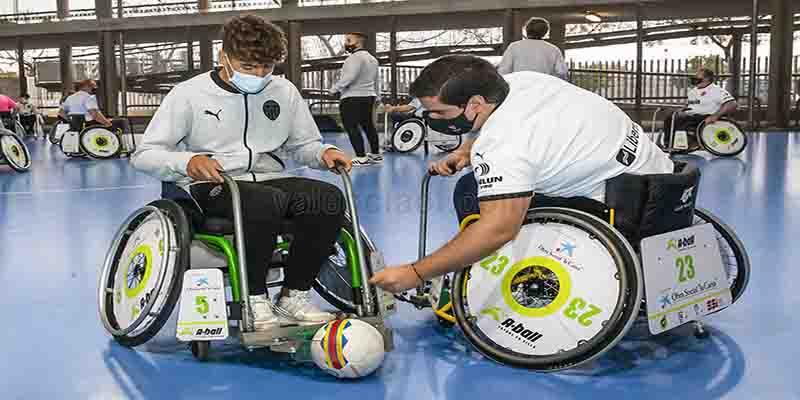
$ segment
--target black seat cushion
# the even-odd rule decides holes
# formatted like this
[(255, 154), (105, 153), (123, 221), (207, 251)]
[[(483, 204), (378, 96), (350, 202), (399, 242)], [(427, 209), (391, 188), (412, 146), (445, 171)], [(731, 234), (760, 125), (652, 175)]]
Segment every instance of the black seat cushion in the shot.
[(609, 208), (603, 203), (593, 199), (584, 197), (573, 197), (569, 198), (561, 197), (552, 197), (539, 194), (535, 194), (532, 203), (533, 208), (548, 207), (555, 207), (566, 208), (585, 212), (608, 222), (609, 216)]
[(198, 229), (198, 233), (201, 233), (213, 235), (232, 235), (234, 232), (234, 228), (233, 221), (228, 219), (223, 218), (211, 217), (206, 217)]

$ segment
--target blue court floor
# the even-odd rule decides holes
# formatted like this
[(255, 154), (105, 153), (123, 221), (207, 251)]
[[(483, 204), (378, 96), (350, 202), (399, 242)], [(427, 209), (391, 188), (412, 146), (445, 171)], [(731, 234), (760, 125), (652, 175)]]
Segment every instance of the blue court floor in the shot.
[[(699, 205), (712, 211), (735, 229), (749, 251), (753, 269), (750, 285), (741, 302), (709, 319), (711, 338), (702, 341), (683, 331), (649, 338), (638, 327), (621, 344), (589, 368), (559, 374), (539, 374), (500, 366), (483, 358), (454, 331), (441, 330), (431, 314), (404, 305), (390, 321), (396, 332), (396, 348), (374, 376), (355, 382), (341, 382), (311, 367), (295, 367), (232, 348), (214, 354), (210, 363), (196, 362), (185, 348), (129, 350), (116, 344), (102, 328), (97, 315), (96, 289), (99, 269), (113, 233), (128, 214), (159, 195), (158, 182), (133, 170), (126, 160), (98, 161), (66, 160), (57, 147), (41, 141), (29, 141), (34, 161), (31, 173), (19, 174), (0, 166), (0, 309), (4, 322), (0, 334), (0, 399), (332, 399), (561, 399), (800, 399), (800, 381), (797, 369), (800, 327), (800, 267), (800, 247), (795, 240), (800, 237), (800, 133), (753, 134), (747, 152), (734, 159), (719, 159), (702, 152), (684, 157), (703, 168)], [(416, 255), (419, 188), (425, 162), (421, 151), (411, 155), (387, 154), (384, 165), (358, 169), (353, 175), (363, 224), (390, 264), (414, 260)], [(457, 229), (450, 205), (454, 179), (437, 178), (432, 184), (430, 247), (444, 243)], [(296, 173), (340, 183), (334, 175), (300, 168)], [(326, 137), (349, 150), (343, 135)]]

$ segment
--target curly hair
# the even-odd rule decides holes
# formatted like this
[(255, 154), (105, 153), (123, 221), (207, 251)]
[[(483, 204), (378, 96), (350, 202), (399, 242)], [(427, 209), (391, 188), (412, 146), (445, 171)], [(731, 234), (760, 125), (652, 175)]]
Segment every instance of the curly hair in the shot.
[(242, 61), (254, 62), (266, 64), (279, 63), (284, 59), (287, 53), (287, 41), (283, 31), (277, 26), (256, 15), (245, 15), (232, 18), (226, 22), (222, 30), (223, 41), (222, 46), (225, 53), (232, 57)]

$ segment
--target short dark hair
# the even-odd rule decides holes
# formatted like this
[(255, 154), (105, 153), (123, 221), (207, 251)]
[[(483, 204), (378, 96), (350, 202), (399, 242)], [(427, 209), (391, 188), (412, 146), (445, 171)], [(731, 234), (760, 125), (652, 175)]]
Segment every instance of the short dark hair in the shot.
[(21, 98), (28, 98), (29, 100), (30, 96), (28, 93), (23, 93), (21, 96)]
[(226, 22), (222, 29), (223, 42), (222, 47), (226, 54), (239, 60), (267, 64), (282, 62), (287, 53), (287, 41), (282, 30), (277, 26), (256, 15), (249, 14), (235, 17)]
[(452, 55), (443, 57), (426, 66), (410, 87), (410, 94), (415, 97), (426, 97), (439, 96), (441, 102), (451, 105), (464, 106), (472, 96), (481, 95), (490, 103), (501, 103), (507, 96), (509, 92), (509, 85), (497, 71), (494, 65), (479, 57), (471, 55)]
[(708, 68), (704, 68), (700, 69), (700, 71), (703, 75), (704, 78), (709, 80), (710, 82), (714, 82), (716, 78), (716, 75), (714, 71)]
[(550, 30), (549, 23), (546, 19), (537, 17), (533, 17), (526, 22), (525, 30), (527, 38), (532, 39), (541, 39), (545, 37)]

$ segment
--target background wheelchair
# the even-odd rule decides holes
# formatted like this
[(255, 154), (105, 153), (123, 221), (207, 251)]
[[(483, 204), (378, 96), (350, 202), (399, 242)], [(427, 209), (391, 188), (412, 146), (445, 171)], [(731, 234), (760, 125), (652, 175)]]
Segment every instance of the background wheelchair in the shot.
[[(652, 138), (658, 146), (668, 153), (679, 154), (684, 154), (703, 149), (716, 156), (723, 157), (733, 157), (745, 150), (748, 141), (744, 131), (737, 122), (732, 119), (724, 117), (715, 123), (709, 124), (702, 122), (696, 126), (689, 126), (685, 131), (686, 141), (681, 139), (683, 130), (675, 130), (675, 120), (677, 111), (672, 114), (671, 132), (662, 131), (658, 134), (655, 129), (656, 118), (663, 108), (659, 108), (653, 113), (652, 126)], [(689, 110), (685, 108), (679, 111)]]
[(18, 134), (7, 129), (0, 127), (0, 165), (8, 165), (17, 172), (24, 172), (28, 171), (31, 165), (31, 158), (29, 150)]
[[(105, 260), (98, 288), (99, 315), (105, 328), (119, 344), (130, 347), (146, 343), (163, 328), (181, 296), (189, 298), (181, 301), (202, 302), (186, 293), (193, 288), (184, 281), (184, 273), (211, 267), (223, 271), (226, 284), (225, 299), (220, 299), (222, 309), (219, 323), (230, 327), (246, 349), (263, 348), (292, 355), (296, 361), (310, 361), (310, 340), (323, 324), (282, 326), (268, 331), (255, 331), (250, 323), (247, 275), (240, 197), (236, 182), (228, 176), (223, 177), (232, 194), (234, 221), (214, 218), (203, 219), (196, 227), (185, 210), (195, 207), (169, 200), (157, 200), (136, 211), (124, 222), (114, 238)], [(383, 335), (386, 352), (393, 348), (392, 332), (384, 323), (384, 317), (395, 311), (394, 298), (368, 282), (374, 271), (383, 268), (383, 260), (359, 224), (350, 180), (343, 168), (337, 168), (344, 180), (348, 211), (345, 225), (337, 242), (314, 284), (316, 292), (343, 313), (355, 313), (358, 318), (374, 326)], [(291, 243), (291, 234), (279, 238), (271, 268), (281, 269)], [(208, 357), (210, 340), (195, 339), (190, 342), (192, 354), (203, 361)], [(268, 287), (282, 286), (280, 274), (269, 273)], [(207, 253), (215, 253), (216, 259), (199, 260)], [(183, 326), (178, 322), (178, 338), (182, 340)], [(209, 302), (202, 300), (208, 310)]]
[(114, 126), (110, 128), (98, 125), (87, 124), (84, 115), (69, 115), (68, 129), (58, 126), (64, 122), (58, 122), (51, 132), (50, 142), (59, 143), (62, 152), (69, 157), (88, 157), (94, 159), (109, 159), (132, 154), (135, 150), (136, 146), (134, 134), (128, 119), (113, 119)]
[[(462, 141), (461, 136), (445, 135), (430, 129), (424, 119), (416, 116), (412, 116), (402, 122), (390, 124), (390, 120), (389, 113), (385, 113), (384, 130), (384, 136), (388, 143), (390, 150), (402, 153), (408, 153), (417, 150), (420, 146), (424, 144), (424, 151), (427, 155), (429, 151), (429, 144), (433, 144), (438, 149), (443, 152), (451, 152), (455, 150), (460, 146)], [(391, 125), (392, 132), (388, 133)]]
[[(750, 266), (744, 247), (732, 230), (709, 212), (695, 207), (699, 177), (698, 169), (683, 165), (676, 174), (641, 176), (624, 175), (609, 185), (606, 204), (583, 198), (552, 198), (537, 195), (518, 236), (494, 254), (454, 275), (435, 279), (397, 297), (420, 308), (432, 307), (439, 321), (446, 325), (457, 324), (469, 342), (485, 356), (502, 364), (545, 372), (572, 368), (596, 359), (615, 346), (637, 321), (647, 322), (651, 333), (656, 334), (689, 323), (695, 323), (695, 333), (699, 338), (707, 335), (700, 321), (702, 316), (717, 312), (741, 298), (749, 280)], [(423, 179), (420, 224), (419, 258), (426, 254), (428, 188), (431, 174)], [(461, 222), (462, 230), (480, 218), (475, 214)], [(708, 268), (715, 260), (723, 264), (716, 273)]]
[(34, 135), (34, 132), (28, 132), (25, 128), (21, 122), (19, 113), (15, 110), (9, 112), (0, 112), (0, 127), (11, 131), (15, 133), (19, 138), (23, 138), (29, 135)]

